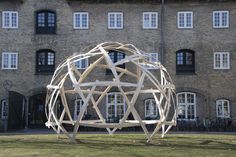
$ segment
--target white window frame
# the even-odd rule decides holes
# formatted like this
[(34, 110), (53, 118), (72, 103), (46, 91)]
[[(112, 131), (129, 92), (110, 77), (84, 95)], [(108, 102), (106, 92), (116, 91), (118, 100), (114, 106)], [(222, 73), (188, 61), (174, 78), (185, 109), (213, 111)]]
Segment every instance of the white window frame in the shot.
[[(75, 99), (74, 104), (74, 120), (77, 120), (78, 116), (77, 114), (78, 108), (78, 104), (79, 106), (79, 110), (80, 112), (83, 105), (84, 105), (83, 100), (78, 98), (79, 99)], [(86, 116), (87, 113), (87, 109), (86, 107), (85, 114)]]
[[(180, 120), (195, 121), (196, 119), (196, 93), (190, 92), (179, 92), (181, 93), (177, 93), (177, 105), (179, 107), (180, 105), (184, 106), (185, 108), (185, 118), (180, 119)], [(188, 109), (187, 111), (189, 105), (194, 105), (194, 118), (192, 119), (188, 119)], [(190, 94), (194, 96), (194, 103), (187, 103), (187, 94)], [(178, 96), (181, 94), (185, 94), (185, 103), (179, 103), (179, 98)], [(178, 109), (178, 110), (177, 117), (179, 113), (179, 108)]]
[[(230, 69), (230, 52), (214, 52), (214, 55), (213, 53), (214, 56), (213, 55), (214, 60), (213, 63), (214, 61), (213, 65), (214, 63), (214, 69)], [(227, 61), (228, 65), (227, 63), (227, 67), (223, 67), (223, 55), (226, 54), (228, 56)], [(220, 55), (220, 67), (217, 67), (216, 64), (216, 59), (217, 55)]]
[[(229, 11), (223, 10), (225, 11), (213, 11), (213, 28), (229, 28)], [(223, 13), (227, 13), (227, 25), (225, 26), (222, 25), (222, 15)], [(215, 15), (216, 13), (220, 13), (220, 20), (219, 18), (220, 22), (219, 20), (219, 26), (216, 26), (215, 19)]]
[[(218, 99), (216, 102), (216, 114), (218, 118), (230, 118), (230, 104), (229, 100), (225, 99)], [(223, 104), (220, 102), (225, 102), (227, 102), (227, 106), (229, 115), (227, 116), (225, 115), (224, 108), (224, 103)], [(218, 106), (221, 105), (223, 106), (221, 106), (222, 108), (222, 115), (219, 115), (218, 110)], [(220, 103), (222, 104), (218, 104)]]
[(110, 101), (108, 99), (109, 95), (113, 95), (114, 93), (115, 97), (114, 103), (115, 108), (114, 106), (115, 110), (115, 117), (117, 117), (117, 107), (118, 105), (117, 100), (117, 96), (118, 94), (122, 96), (123, 98), (123, 104), (120, 105), (124, 105), (123, 107), (124, 111), (123, 112), (125, 115), (126, 107), (125, 99), (120, 92), (110, 92), (112, 93), (107, 93), (106, 98), (106, 119), (109, 119), (108, 110), (109, 106), (114, 104), (107, 102)]
[[(3, 52), (2, 55), (2, 69), (11, 70), (19, 69), (18, 68), (18, 53), (16, 52)], [(12, 55), (16, 55), (16, 67), (15, 68), (11, 68), (12, 62), (11, 57), (12, 59)], [(4, 67), (4, 55), (7, 54), (9, 56), (8, 61), (8, 67)]]
[[(159, 61), (159, 57), (158, 59), (159, 55), (158, 53), (146, 53), (144, 54), (148, 57), (148, 61), (151, 63), (157, 64)], [(158, 68), (154, 66), (149, 64), (145, 64), (145, 66), (144, 64), (145, 68), (152, 70), (150, 69), (154, 69)], [(153, 59), (157, 60), (155, 61), (157, 62), (153, 62)], [(152, 57), (155, 56), (155, 58)]]
[[(74, 12), (73, 17), (73, 28), (76, 29), (89, 29), (89, 13), (87, 12)], [(86, 25), (88, 26), (84, 27), (82, 25), (82, 15), (86, 15), (87, 17), (87, 22)], [(76, 16), (79, 15), (80, 20), (81, 22), (80, 21), (80, 26), (76, 26)]]
[[(158, 12), (143, 12), (143, 29), (158, 29)], [(156, 15), (156, 21), (155, 22), (156, 26), (153, 27), (152, 24), (152, 18), (151, 17), (152, 15)], [(145, 15), (148, 15), (149, 17), (149, 22), (148, 26), (145, 26)]]
[[(145, 103), (145, 116), (146, 118), (150, 118), (157, 117), (159, 115), (158, 111), (158, 107), (154, 99), (146, 99), (144, 103)], [(146, 106), (151, 104), (147, 104), (148, 102), (149, 101), (154, 101), (154, 102), (156, 106), (156, 111), (154, 113), (156, 114), (152, 115), (147, 115), (147, 113)]]
[[(124, 20), (123, 16), (123, 12), (108, 12), (108, 29), (123, 29), (123, 25), (124, 21), (123, 18)], [(112, 15), (113, 13), (115, 17), (114, 20), (114, 27), (111, 27), (110, 24), (110, 15)], [(117, 15), (120, 14), (121, 16), (121, 25), (119, 28), (117, 25)]]
[[(87, 62), (89, 62), (88, 59), (89, 58), (85, 58), (81, 60), (79, 60), (74, 63), (76, 68), (82, 70), (86, 69), (87, 68), (89, 63)], [(82, 61), (85, 60), (85, 67), (82, 67)]]
[[(178, 14), (177, 19), (178, 28), (180, 29), (193, 28), (193, 12), (191, 11), (181, 11), (176, 14)], [(179, 18), (180, 14), (184, 14), (184, 26), (180, 26), (180, 19)], [(186, 15), (190, 13), (191, 15), (191, 26), (187, 26), (187, 16)]]
[[(17, 29), (18, 27), (18, 23), (19, 19), (18, 21), (19, 16), (18, 18), (18, 12), (16, 11), (3, 11), (2, 14), (2, 28)], [(12, 26), (12, 14), (16, 14), (16, 26)], [(9, 14), (9, 26), (6, 26), (5, 21), (5, 13)]]
[[(8, 119), (8, 101), (6, 100), (2, 100), (1, 105), (1, 119)], [(4, 112), (6, 112), (6, 116), (5, 117)], [(7, 108), (6, 109), (6, 110), (3, 109)], [(7, 107), (4, 107), (5, 106)]]

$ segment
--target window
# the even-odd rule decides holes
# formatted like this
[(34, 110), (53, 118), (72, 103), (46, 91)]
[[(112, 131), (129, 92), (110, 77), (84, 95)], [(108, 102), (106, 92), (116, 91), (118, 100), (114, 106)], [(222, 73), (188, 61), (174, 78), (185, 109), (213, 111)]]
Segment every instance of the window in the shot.
[(214, 69), (230, 69), (230, 53), (228, 52), (215, 52), (214, 55)]
[(8, 105), (7, 100), (2, 100), (1, 107), (1, 119), (7, 119), (8, 117)]
[(185, 92), (181, 92), (183, 93), (178, 93), (177, 95), (178, 111), (178, 118), (180, 119), (191, 120), (195, 120), (196, 114), (196, 95), (195, 93)]
[(55, 34), (56, 32), (56, 13), (52, 11), (38, 11), (36, 14), (36, 34)]
[(230, 116), (230, 110), (229, 101), (224, 99), (219, 99), (221, 100), (217, 100), (216, 103), (216, 111), (217, 117), (222, 118), (229, 118)]
[(116, 122), (123, 117), (125, 110), (125, 101), (122, 95), (120, 94), (122, 93), (108, 93), (106, 97), (107, 104), (106, 107), (106, 117), (108, 121), (112, 122)]
[(154, 99), (149, 99), (145, 100), (145, 117), (150, 118), (154, 118), (159, 116), (159, 113), (158, 112), (156, 103)]
[[(115, 63), (125, 58), (125, 53), (120, 52), (112, 50), (110, 50), (108, 54), (113, 63)], [(125, 68), (125, 63), (118, 65), (117, 66), (117, 67), (124, 68)], [(108, 74), (112, 73), (110, 69), (107, 69), (106, 73), (107, 71), (107, 75)]]
[(178, 28), (193, 28), (193, 12), (178, 12)]
[[(79, 114), (82, 107), (84, 103), (82, 99), (76, 99), (74, 103), (74, 120), (77, 120)], [(87, 108), (85, 111), (85, 114), (87, 114)]]
[(143, 28), (146, 29), (157, 29), (158, 27), (158, 13), (156, 12), (144, 12), (143, 15)]
[[(148, 57), (148, 61), (151, 63), (153, 63), (157, 64), (158, 62), (158, 53), (148, 53), (144, 54)], [(150, 64), (146, 64), (145, 62), (144, 66), (145, 68), (150, 69), (155, 69), (156, 67)]]
[(89, 21), (89, 16), (87, 12), (77, 12), (75, 13), (74, 14), (74, 29), (88, 29)]
[(12, 52), (3, 52), (2, 55), (2, 69), (17, 69), (18, 67), (18, 53)]
[(50, 50), (41, 50), (36, 53), (36, 73), (53, 73), (55, 68), (55, 52), (54, 52)]
[(2, 28), (18, 28), (18, 12), (12, 11), (3, 11), (2, 14)]
[(77, 69), (86, 69), (88, 66), (88, 58), (86, 58), (75, 62), (75, 65)]
[(123, 29), (123, 13), (121, 12), (112, 12), (108, 13), (108, 29)]
[(214, 11), (213, 14), (213, 28), (228, 28), (229, 26), (229, 11)]
[(176, 52), (176, 73), (179, 74), (190, 74), (195, 73), (195, 66), (194, 51), (190, 50), (180, 50)]

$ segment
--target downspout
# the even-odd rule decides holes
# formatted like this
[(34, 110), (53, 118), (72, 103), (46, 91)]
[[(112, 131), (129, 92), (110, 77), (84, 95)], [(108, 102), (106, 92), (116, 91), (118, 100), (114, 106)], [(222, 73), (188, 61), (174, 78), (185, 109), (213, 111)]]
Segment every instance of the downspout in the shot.
[(164, 13), (165, 9), (164, 4), (164, 0), (162, 0), (161, 3), (161, 10), (160, 25), (160, 34), (161, 32), (160, 37), (160, 62), (164, 65), (165, 65), (164, 60), (165, 62), (164, 57), (164, 44), (165, 46), (164, 37)]

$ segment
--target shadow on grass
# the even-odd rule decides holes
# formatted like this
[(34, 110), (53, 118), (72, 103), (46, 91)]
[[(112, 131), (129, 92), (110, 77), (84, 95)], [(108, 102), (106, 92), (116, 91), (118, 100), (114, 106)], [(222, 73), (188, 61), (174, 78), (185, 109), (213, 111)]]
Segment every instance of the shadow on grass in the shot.
[(140, 150), (156, 148), (165, 149), (173, 148), (181, 150), (191, 149), (214, 150), (225, 150), (232, 149), (232, 150), (236, 148), (236, 144), (234, 144), (228, 140), (212, 140), (201, 138), (202, 139), (197, 138), (183, 137), (168, 137), (163, 139), (159, 138), (154, 138), (152, 143), (147, 143), (143, 136), (134, 137), (134, 136), (129, 137), (120, 136), (114, 137), (106, 136), (108, 137), (102, 136), (93, 136), (83, 137), (79, 139), (77, 144), (70, 143), (68, 139), (64, 138), (56, 139), (56, 135), (55, 138), (49, 138), (45, 137), (42, 139), (39, 137), (36, 138), (32, 137), (23, 138), (19, 137), (15, 138), (0, 139), (0, 149), (23, 148), (23, 149), (27, 148), (36, 149), (51, 149), (55, 151), (60, 150), (88, 149), (89, 150), (101, 150), (108, 151), (115, 148), (118, 150), (124, 148), (130, 148)]

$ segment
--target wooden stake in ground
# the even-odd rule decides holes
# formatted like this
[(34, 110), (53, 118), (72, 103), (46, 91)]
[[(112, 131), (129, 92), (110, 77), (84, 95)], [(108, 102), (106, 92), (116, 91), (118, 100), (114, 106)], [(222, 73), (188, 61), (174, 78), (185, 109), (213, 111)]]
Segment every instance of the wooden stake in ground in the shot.
[[(147, 138), (147, 142), (150, 142), (156, 133), (161, 130), (162, 137), (170, 130), (172, 126), (176, 125), (176, 118), (177, 112), (175, 91), (175, 87), (165, 67), (158, 62), (150, 62), (150, 56), (130, 44), (123, 44), (115, 42), (105, 42), (96, 46), (88, 52), (81, 52), (80, 54), (67, 58), (63, 63), (59, 65), (55, 71), (51, 81), (47, 88), (48, 88), (45, 108), (47, 120), (46, 126), (55, 130), (58, 134), (63, 133), (73, 142), (76, 142), (76, 136), (80, 126), (85, 126), (101, 128), (106, 128), (109, 134), (113, 134), (118, 129), (125, 127), (141, 126)], [(104, 105), (104, 99), (114, 89), (122, 96), (126, 107), (123, 114), (120, 118), (118, 122), (109, 123), (100, 110), (99, 106)], [(140, 96), (147, 97), (154, 100), (159, 116), (155, 117), (151, 120), (145, 120), (141, 118), (139, 113), (136, 109), (137, 105), (137, 101)], [(83, 104), (76, 119), (73, 119), (71, 115), (72, 110), (70, 109), (72, 104), (68, 104), (77, 97), (78, 97), (82, 100)], [(83, 118), (89, 106), (92, 106), (98, 116), (98, 120), (84, 120)], [(77, 69), (76, 63), (88, 58), (92, 63), (83, 71)], [(104, 78), (96, 78), (96, 70), (101, 69), (104, 73), (108, 70), (112, 73), (108, 76), (104, 75)], [(109, 53), (125, 54), (125, 57), (118, 58), (115, 64)], [(150, 134), (147, 128), (150, 124), (155, 125), (154, 131)], [(73, 132), (68, 132), (65, 127), (65, 124), (73, 126)], [(129, 114), (133, 114), (134, 120), (128, 120)], [(61, 107), (58, 102), (59, 98), (62, 104)], [(122, 67), (125, 63), (126, 68)], [(144, 111), (145, 106), (142, 103)]]

